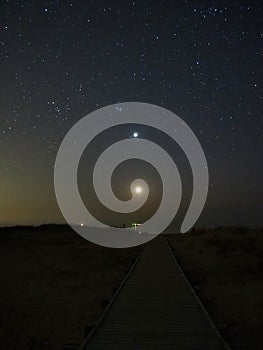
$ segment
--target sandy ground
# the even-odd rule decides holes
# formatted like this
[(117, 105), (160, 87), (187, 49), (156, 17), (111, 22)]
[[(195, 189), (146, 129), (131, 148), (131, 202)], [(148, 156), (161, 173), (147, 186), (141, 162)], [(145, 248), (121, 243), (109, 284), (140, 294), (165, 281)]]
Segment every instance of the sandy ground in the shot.
[(0, 349), (9, 350), (61, 350), (65, 344), (79, 344), (101, 314), (117, 288), (135, 260), (140, 248), (122, 249), (113, 249), (101, 247), (88, 242), (79, 236), (69, 228), (65, 226), (45, 226), (37, 228), (16, 228), (0, 230)]
[(217, 229), (208, 231), (201, 230), (186, 234), (169, 236), (169, 240), (174, 250), (177, 259), (196, 292), (206, 308), (217, 327), (232, 350), (263, 350), (263, 344), (262, 332), (263, 326), (263, 231), (253, 231), (245, 229)]

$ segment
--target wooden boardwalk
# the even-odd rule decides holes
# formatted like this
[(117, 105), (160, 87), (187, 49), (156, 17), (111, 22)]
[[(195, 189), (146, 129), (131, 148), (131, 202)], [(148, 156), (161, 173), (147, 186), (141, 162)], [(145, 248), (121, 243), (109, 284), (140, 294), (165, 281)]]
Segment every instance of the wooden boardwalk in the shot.
[(81, 346), (80, 350), (166, 350), (170, 349), (177, 350), (222, 350), (228, 348), (218, 333), (184, 276), (174, 257), (164, 236), (159, 237), (146, 244), (134, 268), (96, 329)]

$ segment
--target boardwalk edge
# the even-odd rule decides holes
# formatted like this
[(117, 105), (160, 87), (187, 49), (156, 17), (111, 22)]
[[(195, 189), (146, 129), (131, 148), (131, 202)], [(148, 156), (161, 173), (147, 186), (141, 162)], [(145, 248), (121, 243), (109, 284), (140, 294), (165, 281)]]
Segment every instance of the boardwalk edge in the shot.
[(197, 295), (187, 278), (179, 264), (172, 249), (171, 245), (168, 239), (169, 238), (165, 238), (168, 248), (180, 272), (189, 288), (200, 306), (206, 317), (211, 326), (214, 330), (217, 336), (225, 347), (226, 349), (227, 350), (231, 350), (231, 349), (227, 344), (218, 330), (215, 325), (206, 309)]
[(84, 350), (87, 345), (93, 336), (96, 332), (101, 323), (111, 307), (121, 290), (124, 286), (129, 277), (135, 268), (138, 262), (139, 261), (145, 246), (145, 244), (143, 244), (141, 249), (138, 254), (135, 260), (130, 269), (126, 275), (123, 279), (117, 290), (106, 307), (94, 326), (87, 336), (83, 341), (78, 349), (79, 350)]

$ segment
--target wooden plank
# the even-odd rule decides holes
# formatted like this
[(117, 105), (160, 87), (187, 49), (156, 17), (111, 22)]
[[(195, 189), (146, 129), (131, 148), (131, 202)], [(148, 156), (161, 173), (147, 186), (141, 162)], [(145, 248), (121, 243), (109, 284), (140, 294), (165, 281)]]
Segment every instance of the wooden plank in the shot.
[(170, 349), (183, 350), (224, 350), (228, 349), (190, 285), (183, 274), (174, 257), (164, 236), (160, 236), (146, 245), (135, 267), (123, 285), (114, 301), (97, 328), (81, 348), (81, 350), (117, 350), (121, 349), (128, 350), (166, 350)]

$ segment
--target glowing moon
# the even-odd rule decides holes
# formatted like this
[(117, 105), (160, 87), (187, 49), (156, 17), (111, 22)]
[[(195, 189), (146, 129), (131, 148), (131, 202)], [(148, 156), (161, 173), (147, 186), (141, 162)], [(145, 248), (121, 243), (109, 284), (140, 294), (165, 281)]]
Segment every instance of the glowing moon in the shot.
[(142, 191), (142, 187), (139, 187), (139, 186), (135, 188), (135, 192), (138, 194), (140, 194)]

